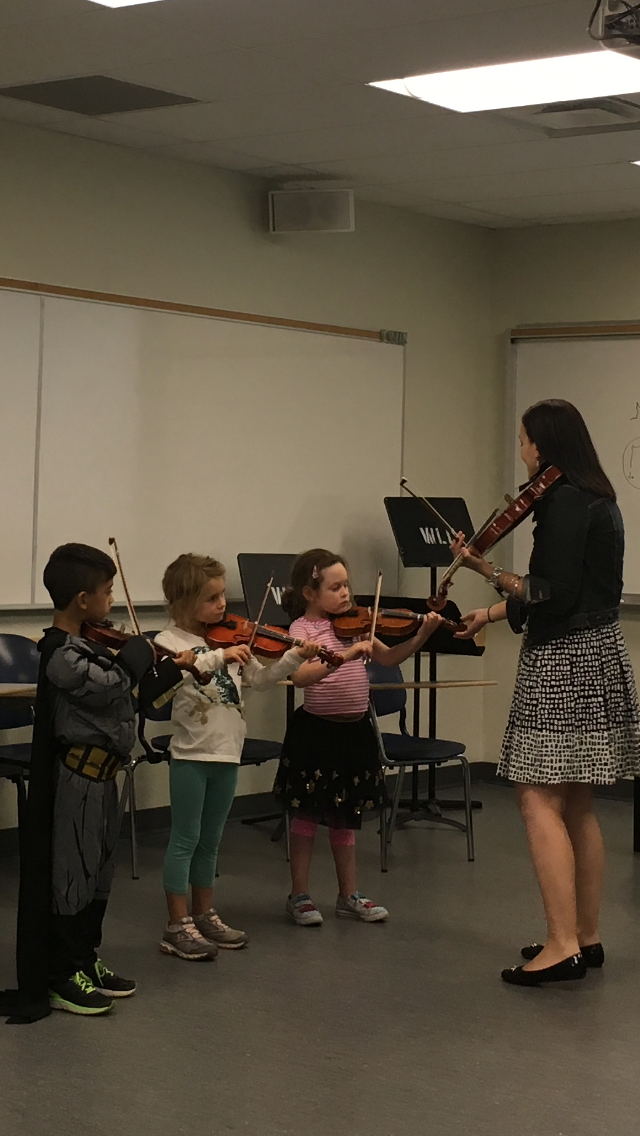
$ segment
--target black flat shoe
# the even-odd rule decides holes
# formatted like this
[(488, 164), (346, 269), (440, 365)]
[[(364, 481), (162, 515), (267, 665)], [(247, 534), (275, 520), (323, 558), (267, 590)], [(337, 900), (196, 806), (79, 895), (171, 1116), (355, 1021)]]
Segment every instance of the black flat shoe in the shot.
[[(581, 948), (581, 954), (587, 968), (601, 968), (605, 960), (605, 954), (601, 943), (596, 943)], [(543, 949), (544, 944), (535, 943), (523, 948), (520, 953), (523, 958), (529, 961), (537, 957)]]
[(510, 984), (522, 986), (537, 986), (542, 983), (571, 981), (585, 978), (587, 967), (580, 954), (571, 956), (552, 966), (535, 971), (527, 971), (521, 966), (506, 969), (501, 972), (502, 980)]

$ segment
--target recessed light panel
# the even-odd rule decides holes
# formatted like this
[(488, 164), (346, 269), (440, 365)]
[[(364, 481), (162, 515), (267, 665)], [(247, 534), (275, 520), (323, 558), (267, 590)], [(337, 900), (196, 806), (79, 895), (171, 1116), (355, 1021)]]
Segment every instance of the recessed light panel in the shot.
[(89, 1), (112, 9), (149, 3), (159, 2), (159, 0), (91, 0)]
[(461, 112), (473, 112), (634, 93), (640, 91), (640, 60), (603, 49), (594, 52), (421, 75), (368, 84)]

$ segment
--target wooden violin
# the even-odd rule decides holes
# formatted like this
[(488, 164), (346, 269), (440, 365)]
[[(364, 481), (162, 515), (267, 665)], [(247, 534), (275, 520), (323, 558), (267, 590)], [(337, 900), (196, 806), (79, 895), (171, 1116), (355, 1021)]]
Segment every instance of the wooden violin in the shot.
[[(481, 556), (488, 552), (502, 539), (513, 531), (532, 511), (535, 504), (562, 476), (562, 471), (550, 464), (541, 472), (537, 474), (524, 485), (516, 498), (506, 497), (507, 507), (495, 509), (483, 524), (469, 539), (466, 546)], [(431, 609), (437, 612), (443, 609), (447, 600), (452, 578), (465, 559), (460, 553), (444, 573), (436, 595), (428, 598), (427, 603)], [(413, 492), (403, 478), (401, 485), (414, 497), (423, 502), (428, 509), (438, 517), (452, 536), (458, 537), (452, 528), (432, 505), (427, 498)]]
[[(379, 608), (374, 632), (385, 636), (401, 638), (415, 633), (420, 625), (428, 618), (427, 614), (413, 612), (407, 609), (393, 609)], [(370, 634), (373, 626), (373, 609), (369, 607), (354, 607), (344, 614), (334, 617), (332, 623), (336, 636), (341, 639), (350, 639)], [(439, 626), (454, 633), (467, 629), (465, 624), (442, 618)]]
[[(116, 651), (125, 645), (134, 635), (125, 631), (117, 629), (108, 619), (101, 623), (84, 622), (81, 627), (81, 636), (108, 649)], [(163, 647), (151, 640), (147, 640), (155, 653), (156, 662), (164, 658), (175, 658), (176, 652), (170, 649)], [(211, 674), (201, 672), (194, 666), (179, 668), (193, 676), (200, 685), (205, 685), (213, 679)]]
[[(208, 645), (215, 649), (226, 649), (234, 646), (249, 645), (253, 653), (272, 660), (281, 658), (290, 646), (302, 646), (305, 641), (286, 634), (275, 626), (258, 624), (243, 617), (227, 613), (222, 621), (208, 625), (205, 629), (204, 638)], [(316, 657), (334, 668), (340, 666), (344, 661), (342, 656), (320, 646)]]

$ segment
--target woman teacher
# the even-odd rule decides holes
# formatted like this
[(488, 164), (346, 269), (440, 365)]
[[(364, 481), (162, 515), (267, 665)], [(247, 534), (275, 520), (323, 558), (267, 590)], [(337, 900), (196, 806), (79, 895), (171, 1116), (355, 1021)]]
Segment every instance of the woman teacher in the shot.
[(564, 475), (534, 504), (534, 541), (528, 574), (522, 577), (493, 565), (463, 545), (462, 533), (451, 549), (464, 558), (464, 565), (484, 576), (505, 599), (467, 614), (462, 638), (474, 636), (484, 625), (507, 619), (514, 632), (524, 634), (514, 693), (497, 773), (514, 781), (547, 920), (547, 940), (522, 949), (526, 964), (502, 971), (502, 978), (511, 984), (528, 985), (584, 978), (587, 968), (603, 966), (604, 956), (598, 925), (604, 862), (603, 840), (593, 808), (593, 785), (613, 784), (619, 778), (640, 774), (640, 720), (635, 681), (617, 617), (622, 590), (624, 529), (614, 490), (603, 469), (582, 416), (572, 403), (551, 399), (532, 406), (523, 416), (520, 432), (520, 452), (530, 478), (551, 464)]

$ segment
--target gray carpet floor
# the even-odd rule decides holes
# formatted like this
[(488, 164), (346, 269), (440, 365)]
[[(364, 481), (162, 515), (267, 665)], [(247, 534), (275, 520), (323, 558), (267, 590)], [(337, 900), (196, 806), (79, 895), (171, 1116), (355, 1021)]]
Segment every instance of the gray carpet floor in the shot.
[[(160, 879), (164, 836), (146, 836), (141, 843), (141, 880), (130, 880), (125, 841), (106, 927), (105, 961), (139, 983), (138, 993), (105, 1018), (79, 1019), (60, 1012), (28, 1028), (0, 1026), (0, 1130), (4, 1136), (164, 1136), (241, 1133), (257, 1136), (423, 1136), (636, 1136), (640, 1126), (640, 1011), (639, 955), (640, 861), (631, 854), (631, 805), (617, 801), (598, 803), (609, 854), (603, 937), (609, 958), (604, 969), (571, 986), (526, 990), (507, 987), (498, 980), (501, 967), (518, 962), (518, 947), (543, 933), (540, 908), (520, 824), (509, 789), (482, 785), (483, 811), (476, 814), (477, 861), (467, 864), (464, 837), (453, 830), (424, 825), (397, 832), (387, 876), (378, 873), (376, 825), (368, 822), (360, 838), (360, 888), (391, 909), (389, 924), (368, 926), (334, 918), (335, 886), (327, 839), (318, 840), (312, 892), (327, 919), (321, 929), (302, 929), (286, 922), (283, 910), (289, 879), (281, 845), (271, 845), (266, 831), (230, 822), (224, 839), (216, 899), (224, 920), (252, 935), (248, 951), (223, 953), (213, 964), (188, 964), (158, 952), (164, 914)], [(17, 865), (13, 856), (0, 859), (0, 985), (11, 984)]]

